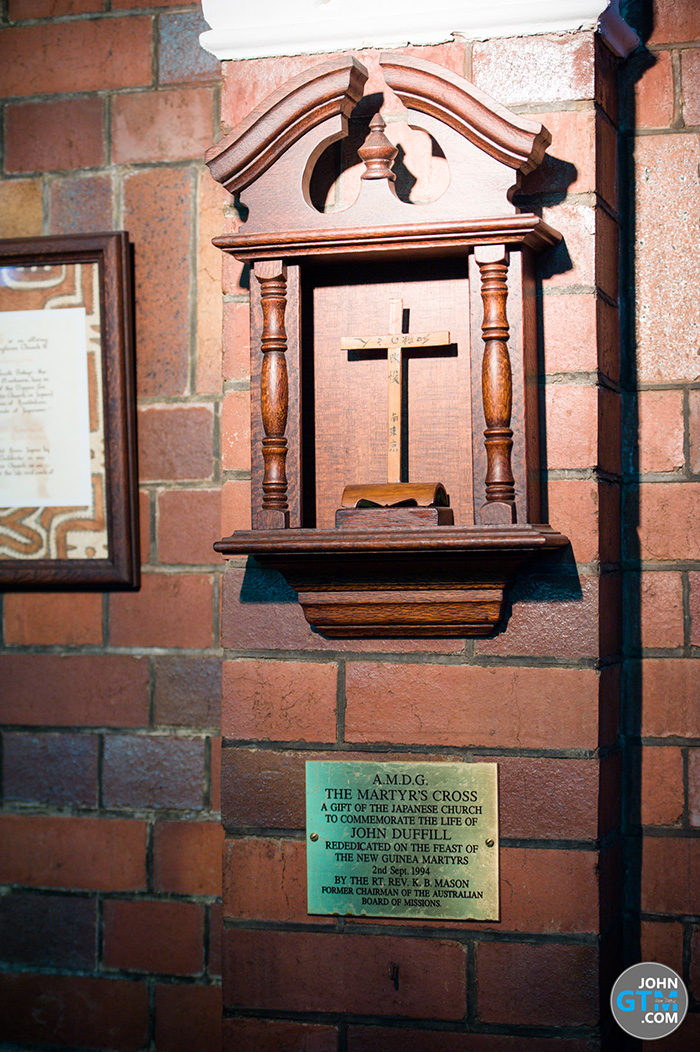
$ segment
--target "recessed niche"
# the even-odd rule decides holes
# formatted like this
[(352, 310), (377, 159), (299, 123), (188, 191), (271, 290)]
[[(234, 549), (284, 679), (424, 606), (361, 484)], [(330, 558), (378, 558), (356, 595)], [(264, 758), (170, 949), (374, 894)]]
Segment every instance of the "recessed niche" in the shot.
[(406, 108), (407, 120), (380, 114), (383, 99), (376, 92), (364, 95), (370, 73), (355, 56), (343, 56), (313, 67), (275, 92), (207, 156), (213, 174), (250, 208), (246, 225), (214, 242), (251, 267), (251, 439), (252, 527), (219, 541), (215, 548), (229, 557), (252, 553), (263, 565), (280, 571), (296, 591), (309, 623), (329, 637), (487, 636), (503, 615), (504, 590), (514, 573), (536, 553), (562, 547), (568, 540), (540, 520), (540, 475), (534, 254), (556, 244), (560, 236), (535, 214), (519, 213), (510, 193), (520, 177), (540, 164), (550, 137), (541, 124), (508, 111), (449, 70), (421, 60), (386, 53), (379, 61), (387, 85)]

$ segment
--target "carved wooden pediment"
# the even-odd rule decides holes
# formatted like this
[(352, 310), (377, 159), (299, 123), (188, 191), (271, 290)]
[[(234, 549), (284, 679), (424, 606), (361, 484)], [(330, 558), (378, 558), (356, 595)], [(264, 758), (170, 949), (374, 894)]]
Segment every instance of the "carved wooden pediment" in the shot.
[(481, 217), (517, 214), (509, 198), (519, 173), (526, 174), (540, 163), (551, 136), (542, 125), (514, 114), (450, 70), (422, 60), (384, 54), (378, 59), (386, 84), (409, 110), (409, 125), (426, 133), (447, 161), (450, 183), (436, 201), (415, 206), (398, 199), (392, 179), (364, 179), (358, 198), (347, 210), (321, 214), (312, 201), (310, 188), (315, 165), (331, 144), (347, 135), (349, 118), (364, 123), (365, 135), (369, 130), (369, 121), (382, 96), (373, 90), (364, 107), (357, 107), (370, 73), (356, 57), (346, 55), (312, 67), (270, 95), (237, 127), (207, 153), (206, 160), (214, 177), (249, 207), (248, 233), (355, 230), (378, 224), (405, 227), (420, 223), (453, 223)]

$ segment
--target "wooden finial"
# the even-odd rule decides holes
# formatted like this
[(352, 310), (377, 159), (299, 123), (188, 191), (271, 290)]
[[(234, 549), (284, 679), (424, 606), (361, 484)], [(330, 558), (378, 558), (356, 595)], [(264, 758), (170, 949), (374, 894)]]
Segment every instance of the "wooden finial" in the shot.
[(392, 170), (392, 165), (398, 151), (384, 134), (385, 122), (380, 113), (375, 113), (370, 122), (370, 131), (363, 145), (357, 152), (366, 166), (366, 171), (361, 175), (362, 180), (387, 179), (394, 181), (396, 177)]

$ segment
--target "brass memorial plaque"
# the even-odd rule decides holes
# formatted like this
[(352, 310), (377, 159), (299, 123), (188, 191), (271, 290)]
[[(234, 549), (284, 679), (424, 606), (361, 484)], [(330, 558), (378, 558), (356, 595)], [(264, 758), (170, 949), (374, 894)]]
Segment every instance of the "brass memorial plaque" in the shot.
[(307, 884), (309, 914), (332, 914), (374, 917), (499, 920), (498, 853), (498, 800), (497, 763), (425, 762), (306, 762)]

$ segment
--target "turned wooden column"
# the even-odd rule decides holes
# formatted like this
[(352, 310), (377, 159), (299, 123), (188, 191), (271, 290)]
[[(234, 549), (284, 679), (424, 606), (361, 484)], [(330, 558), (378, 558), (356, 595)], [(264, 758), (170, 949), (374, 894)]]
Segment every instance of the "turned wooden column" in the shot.
[(285, 436), (287, 424), (289, 391), (286, 356), (287, 338), (285, 327), (285, 313), (287, 301), (286, 265), (280, 260), (255, 262), (254, 273), (261, 287), (262, 326), (261, 345), (262, 358), (260, 388), (261, 413), (265, 437), (261, 440), (264, 469), (262, 485), (263, 494), (260, 526), (264, 528), (286, 528), (289, 524), (288, 485), (286, 472), (287, 440)]
[(475, 247), (474, 256), (480, 270), (483, 308), (482, 336), (484, 343), (482, 370), (482, 394), (485, 423), (484, 439), (487, 459), (486, 488), (486, 502), (480, 510), (480, 521), (485, 524), (511, 523), (516, 521), (515, 490), (511, 459), (513, 433), (511, 428), (512, 396), (512, 382), (511, 365), (508, 347), (509, 329), (506, 311), (508, 266), (508, 253), (505, 245), (482, 245)]

